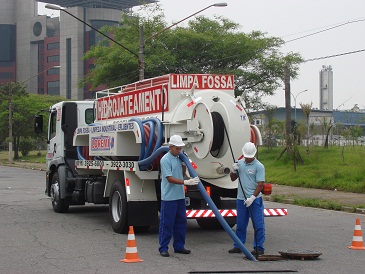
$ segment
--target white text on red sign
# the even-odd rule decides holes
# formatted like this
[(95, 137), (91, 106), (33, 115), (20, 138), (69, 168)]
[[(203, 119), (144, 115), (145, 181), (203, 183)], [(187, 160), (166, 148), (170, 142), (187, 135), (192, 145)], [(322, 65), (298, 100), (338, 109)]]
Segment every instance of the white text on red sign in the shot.
[[(163, 110), (168, 112), (168, 94), (167, 90), (164, 85), (160, 85), (149, 88), (144, 89), (126, 93), (122, 93), (118, 94), (108, 97), (99, 98), (96, 103), (97, 117), (98, 120), (112, 119), (132, 116), (137, 115), (142, 115), (147, 114), (158, 113)], [(164, 94), (164, 100), (162, 99)], [(161, 105), (164, 104), (164, 107)]]
[(177, 74), (170, 74), (170, 85), (171, 89), (192, 89), (195, 84), (195, 89), (221, 89), (230, 90), (234, 89), (234, 75), (220, 75), (198, 74), (187, 75)]

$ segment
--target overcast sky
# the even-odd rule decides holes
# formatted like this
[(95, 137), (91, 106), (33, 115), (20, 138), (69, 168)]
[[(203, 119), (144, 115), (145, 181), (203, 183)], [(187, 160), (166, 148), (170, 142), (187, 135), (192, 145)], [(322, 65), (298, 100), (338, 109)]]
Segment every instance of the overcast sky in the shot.
[[(357, 53), (303, 63), (300, 67), (299, 77), (291, 82), (291, 91), (295, 97), (300, 91), (309, 90), (297, 96), (297, 108), (300, 103), (313, 103), (314, 108), (319, 107), (319, 72), (323, 65), (331, 65), (333, 70), (334, 99), (333, 106), (341, 110), (350, 109), (357, 103), (360, 108), (365, 109), (365, 72), (364, 68), (365, 62), (365, 0), (280, 0), (178, 0), (160, 0), (163, 9), (168, 23), (174, 23), (212, 4), (220, 2), (226, 2), (228, 7), (212, 7), (199, 14), (211, 17), (218, 14), (240, 24), (242, 32), (249, 32), (253, 30), (259, 30), (266, 33), (266, 35), (279, 37), (287, 41), (327, 29), (332, 29), (294, 41), (286, 43), (282, 48), (282, 53), (293, 52), (299, 52), (305, 60), (363, 50)], [(276, 95), (264, 100), (274, 105), (284, 106), (284, 92), (282, 88), (276, 91)], [(40, 14), (58, 15), (55, 11), (48, 10), (43, 8), (44, 4), (40, 3), (39, 10)], [(292, 106), (294, 106), (294, 101), (292, 97)]]

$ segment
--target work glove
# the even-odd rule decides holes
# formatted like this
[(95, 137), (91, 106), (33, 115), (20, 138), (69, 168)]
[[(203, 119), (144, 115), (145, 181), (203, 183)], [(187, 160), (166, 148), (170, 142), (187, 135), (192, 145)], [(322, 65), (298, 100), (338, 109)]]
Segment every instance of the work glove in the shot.
[(246, 206), (247, 207), (249, 207), (253, 202), (256, 198), (254, 195), (251, 195), (251, 197), (247, 199), (244, 203)]
[(195, 177), (187, 180), (184, 180), (184, 185), (192, 186), (193, 185), (197, 185), (200, 181), (199, 177)]
[(233, 169), (233, 172), (236, 172), (239, 168), (238, 163), (233, 163), (232, 165)]

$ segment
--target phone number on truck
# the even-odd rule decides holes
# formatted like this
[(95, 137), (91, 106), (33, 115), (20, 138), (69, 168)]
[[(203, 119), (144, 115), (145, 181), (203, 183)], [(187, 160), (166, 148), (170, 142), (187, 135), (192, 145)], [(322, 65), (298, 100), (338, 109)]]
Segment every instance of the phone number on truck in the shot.
[(133, 169), (135, 167), (135, 163), (131, 161), (111, 161), (111, 167), (124, 168)]
[(75, 163), (76, 166), (94, 166), (99, 167), (104, 166), (104, 161), (96, 160), (77, 160)]

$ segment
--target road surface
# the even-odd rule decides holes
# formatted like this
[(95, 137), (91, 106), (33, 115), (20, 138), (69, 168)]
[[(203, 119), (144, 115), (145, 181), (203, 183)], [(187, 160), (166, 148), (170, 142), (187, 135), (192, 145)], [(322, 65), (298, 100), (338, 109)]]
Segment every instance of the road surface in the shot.
[[(232, 248), (232, 241), (225, 231), (208, 231), (200, 229), (194, 220), (188, 220), (186, 247), (192, 250), (191, 255), (175, 254), (170, 250), (171, 257), (167, 258), (161, 257), (158, 252), (158, 227), (152, 227), (148, 233), (136, 234), (138, 255), (145, 262), (135, 263), (124, 263), (119, 261), (125, 257), (127, 236), (114, 233), (109, 223), (107, 206), (85, 206), (71, 207), (68, 214), (58, 214), (52, 211), (50, 198), (44, 195), (45, 172), (41, 171), (0, 166), (0, 273), (140, 273), (231, 273), (264, 273), (268, 271), (281, 274), (283, 270), (291, 270), (306, 273), (326, 274), (331, 273), (363, 273), (365, 251), (347, 249), (352, 242), (356, 218), (361, 218), (361, 223), (365, 225), (364, 215), (265, 202), (267, 207), (288, 207), (288, 217), (266, 217), (266, 254), (277, 255), (279, 250), (287, 250), (291, 249), (320, 251), (322, 255), (317, 260), (290, 260), (259, 262), (245, 260), (241, 254), (228, 254), (228, 249)], [(253, 230), (249, 228), (247, 249), (251, 250)]]

